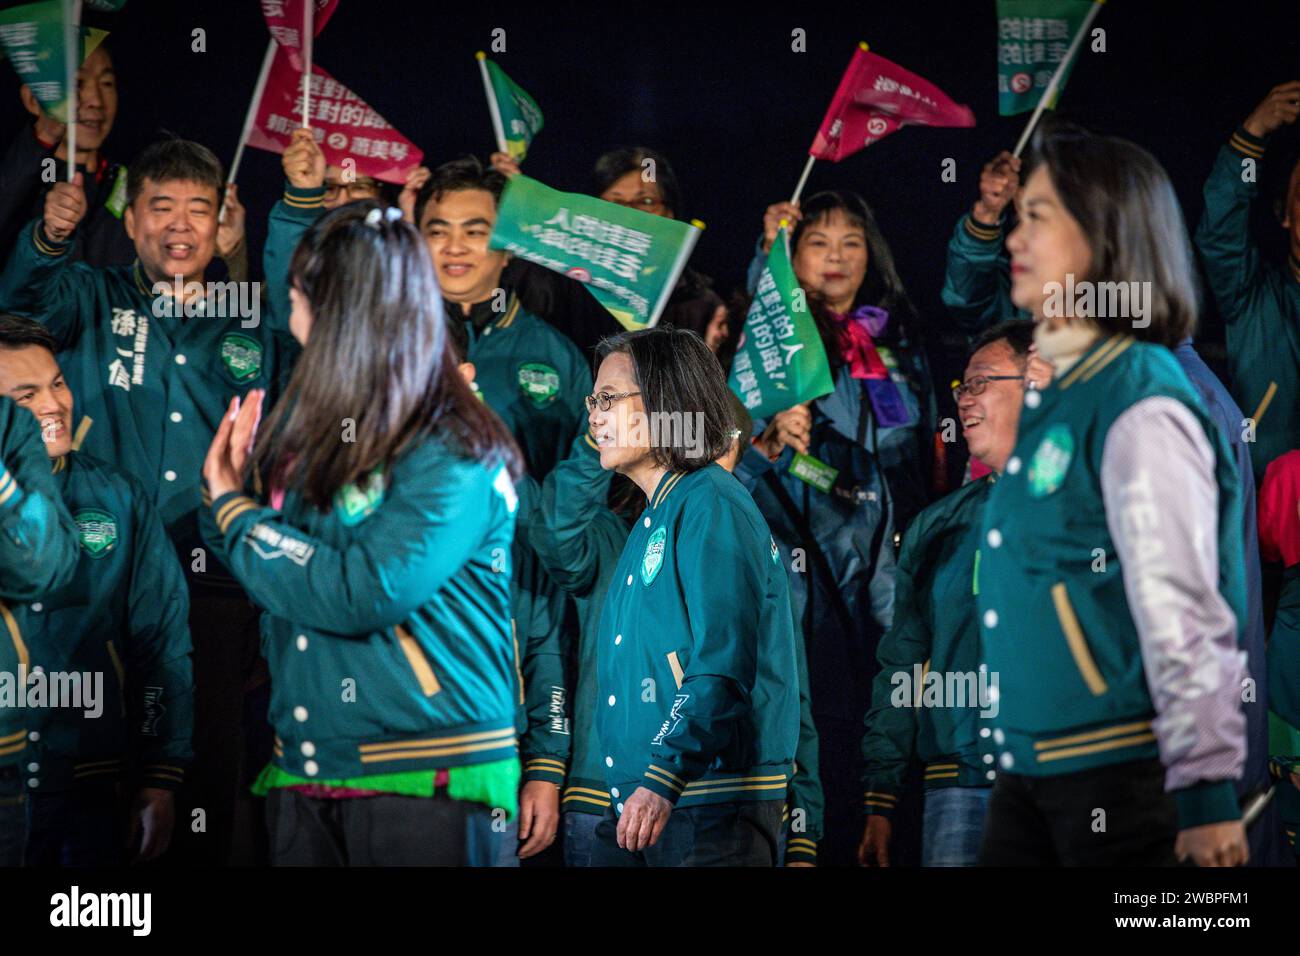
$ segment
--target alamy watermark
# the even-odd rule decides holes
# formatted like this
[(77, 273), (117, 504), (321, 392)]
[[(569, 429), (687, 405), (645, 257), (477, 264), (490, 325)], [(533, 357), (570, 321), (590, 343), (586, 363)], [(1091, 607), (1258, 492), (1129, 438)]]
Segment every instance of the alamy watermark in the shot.
[(903, 708), (955, 708), (980, 707), (980, 717), (995, 718), (999, 711), (998, 673), (982, 668), (978, 671), (930, 671), (917, 662), (910, 670), (898, 669), (889, 679), (894, 688), (890, 697), (891, 706)]
[(1074, 274), (1066, 274), (1066, 283), (1048, 282), (1043, 287), (1047, 298), (1044, 304), (1044, 317), (1122, 318), (1131, 319), (1133, 328), (1147, 328), (1151, 322), (1152, 282), (1136, 281), (1075, 282)]
[(158, 318), (200, 317), (215, 318), (240, 318), (242, 328), (252, 329), (260, 326), (261, 283), (256, 281), (238, 282), (185, 282), (184, 277), (177, 274), (171, 282), (159, 280), (153, 284), (152, 291), (155, 297), (152, 304), (153, 315)]
[(24, 664), (20, 664), (16, 673), (8, 671), (0, 671), (0, 710), (23, 708), (42, 709), (49, 708), (82, 710), (87, 719), (96, 719), (103, 714), (103, 672), (48, 671), (38, 666), (29, 670)]

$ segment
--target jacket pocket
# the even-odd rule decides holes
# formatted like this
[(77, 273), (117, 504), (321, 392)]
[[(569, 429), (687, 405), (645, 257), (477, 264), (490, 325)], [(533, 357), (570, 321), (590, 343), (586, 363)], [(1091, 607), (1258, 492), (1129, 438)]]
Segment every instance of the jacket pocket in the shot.
[(1071, 602), (1064, 582), (1059, 582), (1051, 587), (1051, 594), (1059, 624), (1080, 675), (1090, 692), (1095, 696), (1100, 696), (1108, 692), (1108, 686), (1089, 649), (1086, 640)]
[(684, 670), (681, 664), (678, 653), (675, 651), (667, 654), (666, 657), (670, 669), (677, 689), (681, 689), (684, 679)]
[(415, 638), (403, 627), (399, 625), (394, 630), (402, 650), (423, 694), (427, 697), (437, 694), (442, 688), (427, 658)]

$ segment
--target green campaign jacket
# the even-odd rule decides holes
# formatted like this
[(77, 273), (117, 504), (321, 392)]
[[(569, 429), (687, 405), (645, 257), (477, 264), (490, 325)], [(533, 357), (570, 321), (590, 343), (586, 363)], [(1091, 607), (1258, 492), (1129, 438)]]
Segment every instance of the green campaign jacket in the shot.
[(563, 787), (572, 738), (565, 665), (566, 645), (563, 632), (565, 596), (545, 570), (530, 541), (530, 524), (539, 493), (535, 482), (526, 474), (516, 486), (519, 502), (512, 553), (511, 605), (517, 703), (516, 728), (520, 741), (523, 781), (544, 780)]
[(80, 555), (73, 581), (39, 600), (15, 609), (35, 667), (41, 667), (52, 680), (55, 674), (102, 674), (101, 712), (89, 715), (82, 709), (44, 707), (36, 711), (29, 722), (34, 732), (23, 760), (27, 788), (35, 795), (118, 777), (138, 787), (179, 788), (190, 760), (193, 702), (188, 594), (183, 573), (155, 510), (139, 482), (85, 453), (72, 453), (53, 462), (54, 479), (79, 531)]
[(819, 736), (813, 720), (805, 643), (802, 629), (796, 619), (794, 631), (797, 673), (799, 685), (799, 731), (792, 776), (787, 795), (783, 819), (786, 837), (785, 862), (816, 862), (818, 845), (824, 835), (824, 795), (819, 772)]
[[(18, 761), (28, 741), (30, 711), (16, 706), (19, 686), (31, 664), (29, 644), (18, 619), (23, 603), (35, 601), (67, 584), (76, 572), (79, 554), (77, 530), (54, 483), (47, 454), (35, 417), (6, 397), (0, 396), (0, 768)], [(12, 703), (6, 703), (6, 695), (14, 695)]]
[[(987, 668), (999, 676), (998, 713), (991, 723), (1000, 768), (1028, 776), (1063, 775), (1110, 764), (1158, 757), (1154, 704), (1147, 684), (1186, 677), (1176, 672), (1148, 674), (1103, 501), (1100, 473), (1104, 447), (1114, 420), (1143, 398), (1161, 396), (1175, 399), (1193, 415), (1214, 452), (1219, 520), (1216, 528), (1220, 594), (1236, 620), (1238, 635), (1246, 612), (1240, 488), (1233, 454), (1173, 355), (1165, 348), (1116, 335), (1099, 340), (1075, 365), (1040, 392), (1027, 391), (1014, 450), (984, 509), (978, 578), (981, 644)], [(1199, 782), (1174, 790), (1183, 827), (1237, 818), (1232, 779)], [(1219, 700), (1215, 686), (1199, 695), (1205, 708)], [(1194, 726), (1189, 731), (1196, 741), (1204, 731)]]
[[(983, 512), (998, 476), (992, 474), (969, 483), (923, 510), (904, 536), (898, 562), (893, 623), (877, 648), (881, 669), (873, 683), (872, 704), (865, 717), (866, 731), (862, 742), (865, 813), (891, 816), (903, 791), (906, 772), (914, 760), (924, 763), (924, 788), (988, 786), (977, 735), (988, 721), (982, 717), (978, 691), (980, 652), (975, 586)], [(963, 701), (926, 698), (927, 679), (931, 673), (965, 697)], [(969, 674), (977, 683), (962, 680)]]
[(957, 222), (948, 246), (944, 280), (940, 298), (966, 334), (973, 337), (997, 322), (1012, 318), (1031, 319), (1029, 312), (1015, 308), (1010, 298), (1009, 255), (1005, 247), (1005, 214), (994, 227), (977, 222), (968, 212)]
[(1204, 187), (1205, 211), (1194, 235), (1208, 281), (1225, 321), (1232, 394), (1244, 413), (1255, 421), (1255, 440), (1249, 447), (1256, 482), (1261, 481), (1268, 463), (1278, 456), (1300, 446), (1300, 264), (1293, 257), (1283, 267), (1269, 266), (1263, 261), (1250, 229), (1251, 208), (1257, 194), (1258, 170), (1245, 182), (1245, 164), (1255, 165), (1263, 158), (1266, 142), (1239, 128), (1218, 154)]
[[(476, 382), (485, 401), (505, 422), (523, 451), (529, 474), (540, 482), (567, 452), (575, 434), (575, 422), (584, 411), (583, 398), (592, 392), (591, 364), (565, 335), (520, 306), (518, 297), (512, 294), (499, 301), (500, 312), (491, 312), (497, 298), (473, 306), (479, 323), (467, 318), (461, 306), (447, 301), (446, 318), (466, 321), (470, 340), (467, 359), (476, 366)], [(289, 306), (288, 289), (289, 264), (295, 247), (308, 228), (323, 214), (324, 188), (303, 190), (287, 185), (283, 197), (272, 210), (263, 260), (273, 327), (287, 331)]]
[[(139, 265), (98, 269), (67, 261), (68, 245), (48, 241), (37, 219), (22, 236), (0, 278), (0, 309), (38, 319), (53, 333), (63, 351), (59, 360), (82, 416), (78, 431), (90, 424), (79, 447), (139, 480), (159, 513), (185, 569), (193, 568), (193, 549), (201, 545), (197, 525), (202, 464), (221, 417), (233, 395), (276, 385), (287, 346), (264, 321), (249, 329), (240, 317), (166, 316), (169, 296), (155, 296)], [(221, 569), (209, 567), (206, 573), (220, 575)]]
[(568, 780), (562, 795), (562, 811), (602, 815), (611, 803), (604, 777), (603, 755), (596, 738), (596, 650), (602, 604), (628, 536), (628, 523), (606, 505), (612, 473), (601, 468), (597, 449), (585, 427), (574, 441), (570, 454), (545, 477), (537, 507), (531, 514), (530, 540), (539, 559), (555, 583), (574, 599), (579, 625), (575, 659), (576, 673), (572, 706), (572, 749)]
[(459, 766), (506, 759), (516, 755), (514, 672), (510, 619), (510, 551), (518, 502), (506, 469), (467, 460), (436, 437), (426, 437), (410, 445), (386, 468), (339, 492), (331, 509), (320, 513), (289, 488), (280, 512), (243, 493), (225, 493), (202, 512), (204, 536), (264, 613), (261, 644), (272, 678), (270, 721), (276, 733), (274, 765), (296, 776), (332, 779)]
[(798, 687), (788, 582), (768, 527), (742, 484), (719, 466), (712, 464), (691, 473), (665, 473), (641, 518), (634, 525), (606, 595), (597, 638), (597, 736), (604, 755), (606, 784), (617, 814), (636, 787), (645, 787), (679, 806), (786, 798), (799, 731)]

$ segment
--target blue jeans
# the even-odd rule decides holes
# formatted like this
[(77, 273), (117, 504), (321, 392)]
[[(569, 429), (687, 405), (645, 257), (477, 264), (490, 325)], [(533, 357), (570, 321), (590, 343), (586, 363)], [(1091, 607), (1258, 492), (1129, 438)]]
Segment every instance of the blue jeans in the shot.
[(26, 813), (24, 789), (18, 765), (0, 769), (0, 868), (22, 866), (26, 837)]
[(601, 819), (600, 815), (571, 811), (563, 814), (563, 844), (564, 862), (566, 867), (588, 867), (590, 863), (596, 828)]
[(923, 821), (922, 866), (929, 867), (968, 867), (977, 865), (982, 838), (985, 817), (992, 791), (991, 787), (947, 787), (928, 790), (925, 795)]
[(673, 810), (656, 844), (648, 849), (634, 852), (620, 848), (617, 843), (618, 818), (611, 807), (597, 823), (590, 865), (601, 867), (665, 867), (740, 866), (772, 867), (777, 865), (776, 852), (782, 825), (782, 803), (779, 799), (698, 806)]

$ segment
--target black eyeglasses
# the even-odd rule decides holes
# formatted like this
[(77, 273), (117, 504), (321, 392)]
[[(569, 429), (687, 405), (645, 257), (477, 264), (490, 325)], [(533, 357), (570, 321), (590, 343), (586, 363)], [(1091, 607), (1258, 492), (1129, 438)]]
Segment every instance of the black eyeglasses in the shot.
[(632, 199), (614, 199), (606, 200), (625, 207), (647, 211), (663, 206), (663, 202), (661, 198), (654, 196), (639, 196)]
[(603, 411), (609, 411), (614, 402), (629, 397), (642, 395), (640, 391), (628, 391), (630, 392), (613, 393), (603, 392), (583, 397), (589, 413), (595, 410), (597, 406)]
[(989, 382), (1005, 380), (1025, 381), (1026, 376), (998, 375), (981, 375), (973, 378), (966, 382), (954, 382), (952, 388), (952, 394), (955, 402), (959, 402), (963, 394), (968, 393), (973, 397), (981, 395), (986, 389)]

